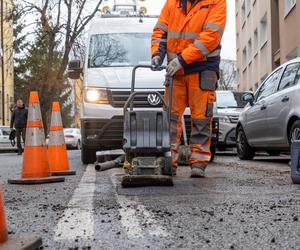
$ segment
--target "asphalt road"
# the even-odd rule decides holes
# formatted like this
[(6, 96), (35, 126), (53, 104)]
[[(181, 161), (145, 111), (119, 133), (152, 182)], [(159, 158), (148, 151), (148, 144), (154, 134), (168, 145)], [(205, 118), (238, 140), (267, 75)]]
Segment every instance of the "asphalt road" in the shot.
[(68, 177), (64, 183), (30, 186), (8, 185), (6, 179), (19, 177), (21, 172), (21, 158), (11, 153), (0, 155), (0, 178), (4, 184), (5, 206), (10, 234), (33, 232), (43, 237), (44, 249), (299, 249), (300, 243), (300, 187), (291, 183), (287, 157), (259, 157), (253, 162), (242, 162), (232, 155), (217, 156), (215, 162), (209, 167), (206, 179), (189, 179), (189, 168), (185, 167), (180, 168), (174, 187), (121, 189), (119, 180), (122, 170), (118, 169), (96, 174), (92, 165), (86, 166), (81, 165), (79, 151), (69, 151), (69, 157), (73, 169), (77, 171), (77, 176)]

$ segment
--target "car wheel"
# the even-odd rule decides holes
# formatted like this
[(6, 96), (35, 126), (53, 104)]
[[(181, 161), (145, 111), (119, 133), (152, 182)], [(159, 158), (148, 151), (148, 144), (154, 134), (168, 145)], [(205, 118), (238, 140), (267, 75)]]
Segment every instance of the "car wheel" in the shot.
[(242, 160), (251, 160), (254, 158), (255, 154), (255, 150), (249, 145), (244, 131), (241, 126), (240, 128), (239, 126), (237, 133), (237, 151), (238, 157)]
[(267, 150), (267, 153), (271, 156), (279, 156), (281, 152), (276, 150)]
[(295, 121), (290, 131), (289, 139), (290, 143), (296, 140), (300, 140), (300, 120), (296, 120), (298, 121)]
[(90, 164), (95, 163), (96, 159), (96, 149), (92, 149), (87, 147), (83, 145), (82, 144), (81, 153), (81, 159), (83, 164)]

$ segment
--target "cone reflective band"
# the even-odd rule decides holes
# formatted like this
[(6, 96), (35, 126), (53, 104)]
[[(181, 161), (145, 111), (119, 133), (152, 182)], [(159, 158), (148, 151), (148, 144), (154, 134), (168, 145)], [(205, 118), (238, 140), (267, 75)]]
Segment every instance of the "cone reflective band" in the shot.
[(4, 208), (4, 201), (2, 193), (2, 186), (0, 186), (0, 244), (5, 242), (8, 238), (8, 233), (7, 229), (6, 218)]
[(25, 145), (23, 161), (22, 174), (22, 179), (16, 180), (7, 180), (11, 184), (39, 184), (53, 182), (59, 182), (64, 181), (64, 178), (57, 178), (51, 177), (49, 164), (48, 160), (47, 151), (45, 144), (45, 137), (40, 107), (38, 93), (36, 92), (30, 92), (29, 102), (28, 119), (27, 123)]
[(75, 175), (77, 172), (70, 170), (67, 152), (66, 147), (63, 130), (62, 121), (59, 102), (53, 102), (52, 106), (52, 110), (50, 130), (48, 148), (48, 155), (50, 167), (51, 174), (55, 176), (60, 175)]

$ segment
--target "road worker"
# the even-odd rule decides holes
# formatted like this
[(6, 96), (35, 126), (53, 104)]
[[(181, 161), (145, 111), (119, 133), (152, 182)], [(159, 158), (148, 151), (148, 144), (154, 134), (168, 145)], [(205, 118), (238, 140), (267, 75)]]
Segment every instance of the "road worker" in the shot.
[[(221, 46), (221, 39), (225, 28), (226, 20), (226, 0), (167, 0), (163, 8), (153, 32), (152, 39), (152, 63), (155, 68), (162, 64), (166, 55), (168, 60), (167, 75), (173, 76), (173, 94), (171, 128), (171, 139), (173, 158), (173, 167), (177, 169), (178, 150), (181, 140), (181, 118), (187, 106), (190, 106), (192, 125), (190, 142), (191, 154), (190, 160), (191, 172), (191, 177), (205, 177), (205, 171), (211, 156), (210, 148), (211, 140), (211, 125), (213, 113), (213, 105), (216, 99), (216, 94), (215, 92), (219, 74), (219, 70)], [(166, 97), (168, 93), (168, 88), (166, 88)]]

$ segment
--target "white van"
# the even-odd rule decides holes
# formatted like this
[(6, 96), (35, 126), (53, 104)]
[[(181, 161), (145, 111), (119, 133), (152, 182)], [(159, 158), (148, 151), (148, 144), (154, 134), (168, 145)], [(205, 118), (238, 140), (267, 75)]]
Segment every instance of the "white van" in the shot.
[[(95, 152), (99, 150), (106, 150), (122, 148), (123, 135), (123, 106), (130, 93), (131, 79), (133, 66), (140, 64), (145, 64), (150, 65), (151, 61), (151, 37), (152, 31), (157, 21), (157, 17), (146, 16), (142, 18), (138, 16), (127, 16), (108, 14), (99, 17), (95, 17), (90, 27), (88, 39), (88, 50), (83, 69), (83, 85), (84, 89), (81, 107), (82, 156), (82, 162), (86, 164), (95, 162)], [(137, 69), (136, 86), (137, 90), (156, 90), (163, 93), (164, 87), (163, 85), (165, 72), (154, 72), (148, 69)], [(149, 95), (136, 98), (135, 107), (143, 109), (148, 108), (157, 108), (161, 107), (161, 103), (157, 102), (157, 98)], [(69, 64), (69, 77), (75, 79), (79, 79), (80, 67), (80, 61), (71, 61)]]

